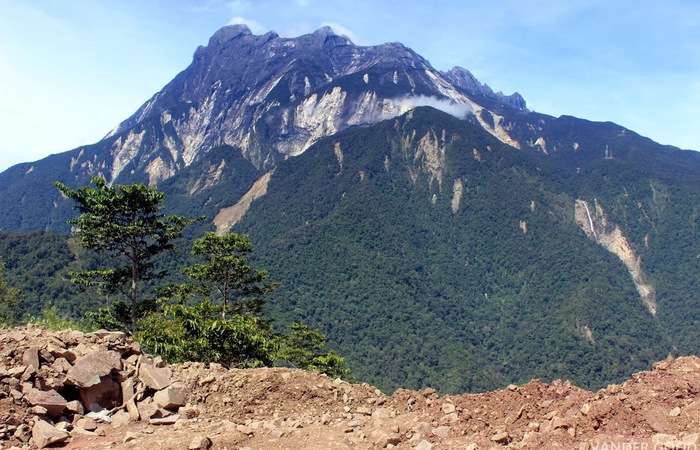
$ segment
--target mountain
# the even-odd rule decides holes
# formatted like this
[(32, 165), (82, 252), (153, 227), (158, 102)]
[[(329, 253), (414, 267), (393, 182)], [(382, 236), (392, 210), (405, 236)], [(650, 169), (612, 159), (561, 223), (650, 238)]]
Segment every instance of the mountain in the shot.
[[(127, 183), (135, 180), (158, 184), (184, 171), (211, 151), (225, 145), (233, 147), (258, 170), (264, 171), (286, 157), (298, 155), (319, 139), (352, 127), (370, 125), (399, 115), (417, 106), (431, 105), (468, 119), (506, 142), (518, 145), (508, 134), (497, 111), (501, 105), (517, 105), (513, 111), (527, 111), (520, 95), (506, 96), (478, 83), (467, 70), (456, 68), (446, 74), (433, 69), (427, 61), (401, 44), (393, 43), (369, 47), (357, 47), (347, 37), (334, 35), (329, 27), (295, 39), (281, 38), (273, 32), (257, 37), (243, 24), (223, 28), (213, 35), (208, 45), (197, 49), (191, 65), (98, 143), (80, 148), (33, 163), (19, 164), (0, 175), (1, 204), (9, 214), (0, 220), (0, 230), (61, 229), (69, 212), (62, 208), (52, 181), (59, 180), (77, 185), (85, 183), (93, 175), (100, 175), (111, 183)], [(493, 112), (481, 104), (493, 105)]]
[(700, 258), (700, 155), (654, 142), (612, 122), (598, 123), (568, 116), (557, 118), (529, 111), (521, 95), (495, 92), (461, 67), (442, 73), (398, 42), (363, 48), (326, 28), (291, 40), (270, 33), (257, 37), (242, 25), (222, 28), (194, 54), (193, 63), (100, 142), (31, 163), (20, 164), (0, 174), (0, 231), (49, 230), (66, 233), (72, 205), (50, 184), (56, 179), (74, 188), (88, 183), (91, 175), (101, 175), (111, 183), (149, 182), (166, 192), (170, 211), (191, 216), (205, 214), (208, 228), (250, 234), (256, 249), (256, 262), (282, 284), (268, 300), (268, 313), (281, 324), (300, 320), (328, 334), (329, 343), (347, 358), (358, 377), (385, 390), (431, 386), (446, 392), (491, 389), (536, 378), (566, 378), (592, 389), (620, 380), (670, 354), (691, 354), (700, 345), (697, 271)]

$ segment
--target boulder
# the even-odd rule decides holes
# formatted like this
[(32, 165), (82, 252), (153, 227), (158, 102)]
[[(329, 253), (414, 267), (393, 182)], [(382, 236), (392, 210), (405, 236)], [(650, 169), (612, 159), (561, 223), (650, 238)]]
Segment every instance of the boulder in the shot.
[(77, 360), (73, 366), (68, 371), (66, 377), (69, 383), (73, 384), (81, 388), (87, 388), (102, 382), (102, 378), (110, 374), (113, 370), (118, 371), (122, 370), (122, 362), (119, 354), (111, 351), (98, 350), (87, 354)]
[(181, 382), (176, 382), (154, 394), (154, 400), (160, 407), (168, 409), (175, 409), (186, 404), (187, 386)]
[(80, 397), (83, 404), (90, 410), (111, 409), (122, 404), (121, 395), (121, 386), (110, 378), (106, 376), (100, 377), (99, 383), (80, 388)]
[(62, 411), (67, 407), (67, 400), (57, 392), (55, 390), (43, 391), (36, 389), (32, 389), (24, 395), (25, 400), (32, 406), (39, 406), (45, 408), (49, 417), (58, 417)]
[(25, 350), (23, 354), (22, 361), (24, 365), (32, 368), (35, 372), (39, 370), (40, 365), (39, 358), (39, 347), (33, 346)]
[(157, 390), (161, 390), (170, 385), (171, 370), (167, 368), (160, 368), (147, 364), (141, 364), (139, 370), (139, 380), (143, 382), (148, 387)]
[(57, 429), (46, 421), (38, 420), (32, 428), (32, 438), (35, 446), (40, 449), (66, 440), (69, 435)]

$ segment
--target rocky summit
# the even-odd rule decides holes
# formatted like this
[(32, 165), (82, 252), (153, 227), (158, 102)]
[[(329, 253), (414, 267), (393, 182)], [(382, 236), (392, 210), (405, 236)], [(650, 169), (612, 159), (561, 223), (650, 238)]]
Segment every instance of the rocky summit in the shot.
[(385, 449), (567, 449), (639, 448), (670, 449), (698, 448), (700, 441), (700, 357), (669, 359), (655, 364), (652, 371), (635, 373), (629, 381), (594, 392), (583, 390), (566, 381), (543, 383), (538, 380), (492, 392), (440, 397), (433, 388), (414, 391), (399, 389), (390, 396), (367, 384), (353, 384), (310, 372), (287, 368), (227, 369), (215, 364), (188, 363), (168, 366), (141, 351), (139, 345), (120, 333), (101, 331), (85, 334), (70, 330), (55, 332), (34, 326), (0, 330), (0, 448), (30, 448), (179, 449)]

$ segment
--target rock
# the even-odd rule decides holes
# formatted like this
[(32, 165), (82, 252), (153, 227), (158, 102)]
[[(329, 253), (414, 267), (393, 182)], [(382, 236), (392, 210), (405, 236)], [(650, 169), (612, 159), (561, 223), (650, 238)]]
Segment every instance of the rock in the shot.
[(58, 373), (67, 373), (70, 369), (72, 366), (68, 360), (64, 358), (60, 357), (61, 358), (56, 358), (52, 364), (51, 363), (51, 368), (57, 372)]
[(506, 444), (510, 441), (511, 437), (510, 436), (507, 432), (500, 432), (490, 437), (491, 441), (501, 444)]
[(37, 405), (38, 406), (33, 406), (30, 410), (31, 413), (37, 415), (48, 415), (48, 411), (45, 407)]
[(38, 352), (39, 358), (44, 361), (50, 365), (54, 363), (55, 359), (55, 358), (51, 352), (45, 348), (40, 348)]
[(133, 397), (132, 398), (124, 402), (124, 404), (128, 413), (133, 421), (137, 421), (140, 420), (141, 416), (138, 408)]
[(422, 440), (415, 448), (415, 450), (431, 450), (433, 446), (432, 445), (429, 441), (425, 440)]
[(153, 417), (149, 419), (149, 423), (153, 425), (171, 425), (175, 423), (179, 419), (179, 415), (176, 414), (165, 417)]
[(125, 443), (136, 440), (138, 437), (138, 433), (132, 432), (126, 432), (122, 441), (124, 443)]
[(456, 410), (456, 408), (454, 404), (450, 403), (443, 403), (441, 407), (443, 413), (446, 414), (450, 414), (455, 412)]
[(97, 428), (97, 424), (92, 418), (84, 417), (82, 418), (77, 420), (75, 424), (75, 426), (81, 429), (88, 431), (95, 431)]
[(240, 424), (242, 425), (236, 425), (236, 430), (243, 434), (248, 435), (252, 435), (254, 431), (253, 430), (253, 429), (245, 425)]
[(26, 424), (20, 424), (17, 428), (13, 434), (13, 437), (22, 442), (28, 442), (32, 435), (32, 430), (30, 426)]
[(440, 438), (447, 438), (449, 435), (450, 431), (450, 427), (448, 426), (441, 426), (431, 430), (432, 434)]
[(384, 448), (390, 445), (395, 446), (401, 442), (401, 438), (398, 436), (383, 430), (375, 430), (370, 431), (368, 438), (379, 448)]
[(558, 429), (562, 428), (567, 429), (571, 427), (571, 423), (567, 420), (561, 417), (558, 416), (552, 419), (552, 429)]
[(581, 411), (580, 409), (582, 415), (586, 416), (588, 415), (591, 409), (591, 405), (588, 403), (586, 403), (581, 406)]
[(186, 419), (192, 419), (198, 417), (200, 413), (199, 409), (195, 406), (183, 406), (178, 409), (178, 414), (182, 417)]
[(67, 381), (81, 388), (87, 388), (101, 383), (104, 377), (110, 374), (113, 370), (118, 371), (122, 370), (122, 364), (120, 355), (112, 351), (97, 350), (90, 353), (78, 359), (73, 367), (72, 366), (66, 375)]
[(80, 396), (83, 404), (91, 410), (96, 410), (96, 404), (98, 409), (111, 409), (122, 404), (121, 391), (121, 386), (110, 378), (106, 376), (100, 377), (100, 382), (87, 387), (80, 387)]
[(173, 409), (186, 405), (187, 386), (181, 382), (176, 382), (154, 394), (154, 401), (160, 406), (167, 409)]
[(32, 428), (32, 438), (35, 446), (40, 449), (54, 444), (64, 442), (68, 437), (69, 435), (59, 430), (44, 420), (38, 420)]
[(681, 410), (680, 407), (675, 407), (669, 411), (669, 416), (674, 417), (676, 417), (680, 415), (681, 414)]
[(367, 415), (371, 415), (372, 412), (371, 409), (363, 406), (358, 406), (360, 407), (357, 407), (356, 411), (358, 414)]
[(44, 407), (47, 411), (47, 415), (50, 417), (57, 417), (66, 408), (67, 404), (66, 399), (54, 390), (46, 391), (41, 391), (36, 389), (32, 389), (24, 395), (24, 397), (30, 405)]
[(145, 420), (150, 418), (154, 416), (158, 411), (158, 406), (149, 399), (146, 401), (137, 403), (137, 409), (141, 419)]
[(22, 359), (23, 364), (28, 367), (31, 367), (35, 372), (39, 370), (40, 366), (39, 357), (39, 347), (33, 346), (26, 350), (23, 354)]
[(134, 378), (128, 378), (120, 383), (122, 398), (124, 403), (134, 398), (135, 393), (134, 386)]
[(71, 412), (69, 413), (77, 414), (81, 415), (85, 413), (84, 408), (81, 402), (77, 400), (74, 400), (66, 403), (66, 411)]
[(118, 428), (128, 426), (132, 423), (132, 417), (128, 412), (124, 411), (119, 411), (112, 416), (112, 427)]
[(385, 420), (390, 418), (391, 416), (391, 411), (387, 408), (383, 408), (381, 407), (376, 409), (376, 410), (372, 412), (371, 417), (374, 419), (381, 420)]
[(442, 417), (441, 422), (446, 424), (449, 423), (454, 423), (458, 421), (459, 417), (457, 413), (453, 412)]
[(10, 377), (19, 378), (22, 376), (27, 369), (27, 365), (23, 365), (19, 366), (16, 366), (9, 369), (8, 369), (7, 373)]
[(208, 437), (202, 436), (196, 436), (190, 443), (187, 450), (207, 450), (212, 447), (212, 441)]
[(160, 368), (145, 364), (141, 364), (139, 368), (139, 380), (143, 382), (148, 387), (159, 391), (170, 385), (171, 381), (170, 379), (172, 374), (169, 368)]

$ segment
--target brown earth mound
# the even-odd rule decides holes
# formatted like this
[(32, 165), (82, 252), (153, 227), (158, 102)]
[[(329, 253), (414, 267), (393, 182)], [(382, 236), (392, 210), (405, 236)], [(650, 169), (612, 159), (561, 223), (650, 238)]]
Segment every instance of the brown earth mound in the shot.
[(490, 393), (440, 397), (432, 388), (419, 391), (400, 390), (389, 396), (366, 384), (351, 384), (311, 372), (282, 368), (232, 370), (195, 363), (168, 366), (142, 353), (138, 345), (120, 333), (98, 332), (85, 334), (73, 331), (54, 332), (34, 326), (0, 331), (0, 448), (31, 448), (202, 449), (448, 449), (700, 449), (700, 357), (671, 359), (655, 364), (651, 371), (634, 374), (629, 381), (591, 393), (564, 382), (542, 383), (537, 380)]

